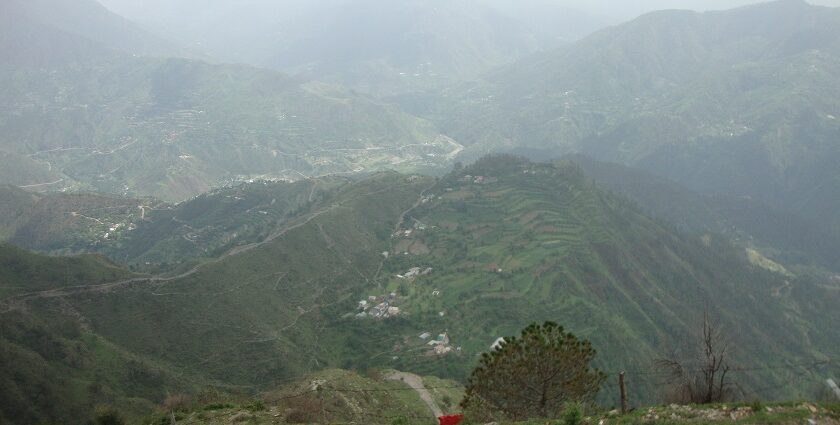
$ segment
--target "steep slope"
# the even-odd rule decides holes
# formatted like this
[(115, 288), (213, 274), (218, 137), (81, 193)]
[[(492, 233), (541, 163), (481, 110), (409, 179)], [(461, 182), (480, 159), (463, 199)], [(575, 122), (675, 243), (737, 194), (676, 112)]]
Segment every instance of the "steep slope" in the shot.
[(233, 249), (241, 249), (263, 240), (279, 227), (305, 213), (315, 204), (334, 195), (352, 181), (341, 177), (302, 180), (294, 183), (265, 181), (217, 189), (181, 203), (171, 204), (153, 199), (136, 199), (104, 194), (88, 193), (33, 193), (11, 186), (0, 186), (0, 239), (20, 247), (51, 255), (94, 253), (104, 255), (135, 270), (166, 272), (189, 269), (198, 262), (215, 259)]
[[(55, 69), (18, 69), (0, 73), (0, 151), (19, 167), (0, 169), (0, 182), (45, 189), (79, 188), (137, 196), (151, 195), (167, 200), (182, 200), (229, 182), (258, 178), (285, 179), (395, 167), (409, 169), (447, 163), (449, 154), (460, 149), (456, 142), (438, 135), (431, 125), (388, 106), (343, 89), (312, 82), (305, 83), (278, 73), (243, 66), (217, 65), (178, 59), (117, 58)], [(27, 176), (34, 181), (20, 181)]]
[[(363, 283), (362, 274), (374, 275), (381, 261), (378, 234), (389, 235), (402, 208), (409, 208), (429, 181), (391, 175), (375, 177), (314, 205), (303, 216), (274, 230), (261, 244), (240, 248), (238, 255), (221, 258), (170, 278), (134, 276), (108, 265), (109, 276), (88, 257), (59, 259), (37, 257), (4, 246), (1, 285), (4, 289), (0, 310), (3, 326), (4, 364), (19, 364), (21, 369), (10, 387), (2, 413), (11, 423), (36, 421), (81, 422), (95, 403), (112, 403), (131, 412), (147, 413), (169, 393), (196, 393), (201, 386), (213, 385), (218, 391), (240, 393), (270, 388), (311, 370), (338, 364), (348, 355), (338, 348), (347, 336), (340, 330), (326, 329), (321, 310), (355, 292)], [(83, 329), (64, 335), (57, 324)], [(62, 350), (65, 345), (78, 354), (70, 359)], [(47, 344), (55, 354), (46, 355), (39, 344)], [(40, 369), (49, 372), (42, 375), (26, 372)], [(18, 416), (27, 405), (26, 415)]]
[[(324, 315), (323, 310), (349, 299), (374, 277), (382, 261), (381, 252), (402, 211), (412, 206), (429, 180), (384, 174), (349, 187), (314, 205), (304, 214), (278, 228), (261, 243), (235, 250), (236, 255), (224, 256), (173, 277), (141, 277), (101, 285), (95, 282), (83, 287), (55, 282), (69, 287), (37, 292), (21, 291), (3, 300), (3, 314), (12, 315), (42, 306), (33, 314), (44, 319), (64, 320), (79, 318), (84, 324), (120, 349), (165, 365), (177, 364), (185, 374), (250, 389), (270, 388), (292, 377), (330, 365), (337, 366), (366, 352), (341, 347), (351, 336), (346, 330), (328, 325), (341, 318)], [(68, 308), (49, 309), (57, 305)]]
[[(5, 304), (0, 310), (0, 363), (10, 366), (0, 369), (0, 420), (4, 423), (83, 423), (89, 420), (95, 405), (105, 403), (118, 406), (129, 417), (148, 414), (168, 392), (191, 392), (210, 382), (182, 373), (116, 346), (91, 329), (88, 323), (69, 304), (49, 305), (35, 301), (28, 304), (26, 309), (8, 310)], [(0, 294), (4, 299), (39, 290), (64, 288), (68, 290), (81, 286), (101, 284), (132, 277), (130, 273), (98, 257), (51, 258), (36, 256), (6, 245), (0, 245)]]
[(183, 52), (172, 44), (146, 32), (134, 24), (110, 12), (95, 0), (9, 0), (0, 5), (0, 51), (4, 66), (15, 65), (53, 65), (59, 63), (85, 60), (117, 53), (140, 55), (174, 55)]
[[(116, 347), (200, 379), (255, 391), (268, 389), (307, 373), (329, 367), (360, 368), (384, 367), (462, 379), (480, 352), (486, 351), (497, 337), (513, 334), (529, 322), (551, 319), (592, 340), (599, 349), (598, 363), (608, 372), (626, 368), (637, 401), (658, 400), (656, 378), (650, 371), (652, 359), (691, 337), (706, 308), (719, 319), (727, 333), (737, 341), (738, 381), (747, 397), (786, 398), (813, 392), (827, 375), (834, 373), (838, 330), (828, 324), (840, 319), (835, 309), (840, 281), (829, 276), (792, 276), (752, 266), (745, 252), (716, 237), (689, 238), (645, 216), (629, 202), (601, 191), (569, 163), (535, 164), (515, 158), (494, 156), (442, 179), (384, 174), (344, 185), (318, 198), (259, 242), (242, 246), (169, 277), (140, 277), (108, 284), (32, 292), (4, 298), (1, 303), (10, 315), (38, 305), (38, 317), (67, 320), (67, 310)], [(428, 334), (439, 335), (439, 348), (430, 347)], [(786, 382), (792, 373), (800, 375), (793, 385)], [(612, 401), (611, 390), (601, 396)]]
[(779, 211), (760, 202), (747, 198), (722, 195), (708, 195), (695, 192), (665, 178), (637, 169), (618, 164), (595, 161), (583, 156), (577, 155), (569, 158), (582, 167), (587, 176), (593, 179), (601, 186), (621, 194), (634, 201), (650, 215), (666, 220), (685, 230), (696, 233), (711, 232), (727, 236), (749, 246), (755, 245), (765, 252), (772, 253), (772, 257), (785, 264), (816, 265), (836, 270), (840, 265), (840, 237), (825, 226), (791, 213)]
[(809, 5), (801, 0), (784, 0), (727, 11), (702, 13), (671, 11), (653, 13), (626, 24), (604, 30), (569, 47), (531, 58), (494, 74), (482, 83), (445, 94), (445, 129), (475, 153), (495, 149), (522, 146), (552, 149), (560, 153), (582, 152), (600, 159), (640, 166), (699, 191), (751, 197), (775, 207), (837, 226), (838, 168), (834, 166), (840, 157), (836, 140), (840, 131), (838, 95), (840, 68), (840, 10)]
[[(139, 8), (121, 0), (104, 1), (110, 7), (223, 60), (277, 68), (375, 93), (390, 94), (434, 86), (474, 76), (493, 67), (508, 63), (529, 53), (554, 47), (567, 40), (578, 39), (605, 25), (599, 18), (543, 0), (501, 1), (463, 1), (371, 0), (357, 1), (337, 0), (249, 1), (245, 7), (238, 1), (196, 2), (154, 2), (152, 7)], [(183, 17), (188, 15), (192, 18), (185, 25)]]
[[(705, 308), (717, 316), (732, 338), (737, 339), (738, 360), (755, 368), (756, 372), (739, 374), (737, 381), (764, 397), (783, 397), (784, 390), (761, 393), (762, 385), (783, 384), (783, 375), (764, 369), (768, 364), (810, 361), (834, 355), (831, 341), (839, 336), (803, 312), (837, 296), (837, 281), (827, 277), (793, 277), (771, 273), (750, 265), (745, 252), (716, 237), (688, 238), (644, 216), (632, 204), (598, 190), (571, 164), (537, 165), (504, 158), (490, 158), (449, 177), (428, 193), (435, 198), (411, 214), (417, 225), (410, 234), (400, 233), (395, 255), (407, 250), (410, 254), (395, 256), (388, 269), (393, 276), (413, 266), (430, 267), (435, 271), (410, 283), (398, 277), (390, 279), (389, 289), (408, 293), (408, 302), (402, 308), (425, 330), (448, 329), (452, 340), (467, 353), (486, 350), (498, 336), (515, 334), (517, 329), (534, 320), (553, 319), (592, 339), (607, 370), (635, 370), (634, 383), (645, 397), (656, 398), (656, 385), (648, 374), (653, 359), (695, 333)], [(818, 387), (818, 375), (804, 370), (811, 390)]]
[(0, 239), (24, 248), (50, 254), (67, 254), (87, 252), (98, 252), (105, 253), (106, 248), (123, 232), (135, 226), (143, 214), (142, 206), (155, 202), (89, 193), (58, 193), (42, 194), (26, 191), (10, 185), (0, 185)]

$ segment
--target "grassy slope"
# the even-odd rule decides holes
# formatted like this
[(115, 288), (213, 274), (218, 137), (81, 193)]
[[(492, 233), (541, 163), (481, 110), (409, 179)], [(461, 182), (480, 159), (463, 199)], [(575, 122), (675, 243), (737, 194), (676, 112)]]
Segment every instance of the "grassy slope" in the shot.
[(0, 244), (0, 283), (0, 294), (4, 297), (42, 290), (91, 284), (98, 284), (111, 282), (121, 279), (132, 277), (131, 273), (112, 263), (103, 257), (94, 255), (86, 255), (75, 257), (64, 257), (54, 258), (39, 256), (5, 244)]
[(234, 384), (267, 385), (304, 371), (340, 362), (343, 335), (334, 329), (324, 329), (321, 309), (346, 299), (370, 279), (379, 265), (382, 240), (378, 235), (388, 235), (396, 217), (415, 200), (424, 180), (409, 182), (406, 177), (378, 176), (342, 191), (329, 201), (313, 207), (313, 212), (287, 224), (289, 230), (272, 241), (248, 252), (205, 265), (194, 274), (172, 281), (135, 290), (110, 293), (95, 297), (71, 297), (70, 301), (107, 337), (131, 350), (179, 363), (187, 370), (198, 371)]
[[(61, 321), (67, 311), (118, 349), (194, 378), (186, 382), (218, 382), (230, 391), (251, 392), (271, 388), (305, 373), (329, 367), (387, 367), (430, 375), (461, 377), (473, 366), (475, 355), (487, 349), (497, 336), (512, 335), (530, 321), (552, 319), (593, 340), (600, 353), (597, 362), (608, 371), (626, 369), (636, 403), (659, 398), (655, 378), (646, 374), (653, 358), (695, 331), (704, 305), (721, 318), (727, 332), (737, 341), (737, 366), (761, 369), (741, 372), (736, 377), (749, 397), (785, 398), (810, 394), (810, 385), (837, 371), (835, 365), (799, 368), (798, 364), (836, 357), (837, 330), (825, 325), (836, 320), (837, 282), (788, 278), (750, 267), (743, 252), (714, 237), (704, 242), (685, 237), (643, 215), (628, 202), (599, 190), (569, 163), (536, 165), (513, 158), (490, 158), (441, 180), (385, 174), (347, 185), (321, 198), (283, 225), (275, 237), (253, 249), (206, 263), (195, 272), (173, 279), (112, 287), (105, 291), (72, 292), (63, 298), (30, 299), (36, 315), (43, 321)], [(404, 317), (383, 321), (352, 319), (358, 299), (397, 291)], [(462, 353), (442, 357), (430, 356), (418, 335), (424, 331), (438, 333), (447, 330)], [(403, 230), (421, 221), (427, 230), (416, 230), (410, 238), (392, 236), (400, 214), (412, 207), (426, 188), (427, 201), (405, 215)], [(433, 267), (433, 272), (410, 283), (392, 276), (414, 266)], [(465, 174), (487, 176), (484, 184), (461, 180)], [(606, 387), (603, 400), (612, 401), (611, 385)], [(383, 250), (392, 253), (383, 263)]]
[[(593, 340), (600, 351), (599, 362), (610, 371), (625, 369), (638, 373), (633, 379), (643, 401), (657, 398), (655, 379), (644, 375), (654, 358), (696, 332), (705, 305), (717, 316), (738, 344), (738, 362), (761, 367), (779, 362), (804, 361), (835, 356), (831, 341), (838, 335), (804, 311), (833, 313), (813, 303), (837, 298), (836, 285), (800, 278), (787, 293), (784, 278), (748, 266), (744, 252), (715, 237), (705, 246), (702, 241), (684, 237), (659, 223), (646, 218), (633, 205), (596, 189), (573, 167), (483, 161), (440, 184), (431, 192), (441, 197), (412, 215), (431, 229), (412, 235), (432, 253), (389, 262), (390, 272), (402, 272), (414, 264), (433, 267), (436, 271), (403, 289), (409, 293), (408, 309), (416, 331), (449, 329), (456, 344), (463, 346), (466, 354), (486, 350), (496, 337), (515, 334), (521, 327), (534, 320), (554, 320)], [(768, 383), (783, 383), (783, 374), (763, 371), (737, 377), (747, 388), (765, 397), (785, 397), (817, 387), (820, 375), (806, 370), (808, 385), (759, 392)], [(457, 177), (464, 174), (489, 176), (489, 184), (462, 183)], [(421, 361), (417, 369), (430, 374), (439, 364)], [(403, 283), (394, 277), (391, 288), (398, 290)], [(784, 296), (774, 296), (778, 287)], [(408, 368), (399, 361), (396, 367)]]
[(151, 199), (136, 199), (92, 193), (53, 193), (35, 194), (10, 186), (0, 186), (0, 239), (24, 248), (51, 255), (84, 252), (97, 252), (138, 270), (167, 270), (194, 265), (196, 261), (215, 258), (234, 247), (262, 240), (274, 229), (308, 209), (311, 204), (329, 196), (348, 181), (340, 177), (289, 183), (260, 183), (239, 185), (216, 190), (179, 204), (169, 204)]
[[(427, 181), (385, 174), (340, 192), (327, 201), (312, 207), (321, 214), (311, 214), (289, 225), (287, 233), (255, 250), (205, 266), (196, 274), (163, 284), (141, 284), (104, 291), (88, 290), (63, 298), (30, 298), (25, 310), (15, 309), (3, 313), (5, 354), (10, 362), (22, 364), (10, 389), (9, 418), (29, 402), (33, 419), (85, 418), (94, 402), (113, 402), (123, 409), (132, 410), (124, 398), (137, 398), (144, 407), (135, 410), (148, 411), (152, 403), (160, 403), (167, 392), (195, 392), (197, 386), (220, 381), (223, 392), (249, 392), (326, 365), (339, 365), (341, 353), (334, 345), (320, 346), (319, 337), (338, 345), (345, 336), (323, 327), (320, 307), (342, 299), (363, 284), (360, 274), (372, 275), (379, 264), (379, 234), (388, 236), (401, 209), (410, 207)], [(26, 254), (9, 247), (3, 281), (9, 295), (43, 289), (118, 280), (118, 276), (102, 277), (114, 267), (101, 268), (89, 263), (93, 257), (50, 259)], [(53, 323), (72, 325), (79, 320), (83, 330), (66, 337), (48, 327)], [(84, 366), (75, 366), (60, 350), (65, 344), (78, 351)], [(31, 372), (44, 368), (61, 383), (54, 387)], [(102, 374), (110, 397), (99, 397), (92, 383)], [(39, 352), (42, 342), (60, 351), (55, 357), (47, 357)], [(91, 368), (104, 362), (109, 357), (113, 365), (97, 370)], [(28, 389), (43, 388), (43, 401)], [(79, 380), (72, 391), (64, 382)], [(31, 327), (33, 331), (14, 331), (14, 327)], [(137, 383), (121, 380), (125, 375), (137, 379)], [(57, 405), (52, 411), (46, 403)]]
[[(11, 366), (0, 370), (0, 399), (4, 400), (0, 412), (0, 421), (12, 423), (35, 423), (82, 422), (88, 418), (95, 404), (106, 403), (115, 405), (131, 416), (144, 414), (154, 407), (154, 401), (162, 399), (168, 391), (195, 391), (203, 380), (174, 370), (166, 365), (124, 350), (97, 334), (71, 305), (47, 303), (34, 300), (21, 309), (8, 310), (5, 302), (0, 313), (0, 363)], [(94, 256), (55, 258), (36, 256), (6, 245), (0, 245), (0, 293), (5, 300), (8, 296), (47, 289), (112, 282), (132, 276), (129, 272), (118, 268), (102, 258)]]
[[(402, 382), (386, 379), (385, 371), (378, 371), (364, 375), (349, 371), (334, 369), (329, 369), (308, 375), (302, 379), (267, 393), (257, 400), (246, 400), (235, 403), (208, 403), (192, 402), (176, 410), (175, 415), (180, 424), (227, 424), (239, 417), (240, 421), (256, 424), (290, 422), (301, 412), (312, 422), (339, 423), (390, 423), (400, 420), (406, 420), (410, 423), (427, 423), (434, 420), (429, 409), (415, 391)], [(447, 397), (458, 403), (464, 390), (458, 383), (433, 377), (422, 377), (424, 386), (438, 392), (445, 392)], [(441, 407), (448, 412), (458, 410), (452, 405)], [(320, 386), (320, 391), (312, 390), (315, 384)]]

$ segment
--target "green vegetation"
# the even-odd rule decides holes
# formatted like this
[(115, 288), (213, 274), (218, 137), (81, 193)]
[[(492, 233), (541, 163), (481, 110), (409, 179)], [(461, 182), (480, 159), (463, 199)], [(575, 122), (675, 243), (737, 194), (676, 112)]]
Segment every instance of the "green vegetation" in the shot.
[(835, 143), (840, 133), (840, 47), (837, 29), (840, 25), (840, 10), (810, 5), (800, 0), (781, 0), (723, 12), (662, 11), (597, 33), (570, 46), (534, 56), (492, 74), (480, 82), (455, 88), (440, 95), (438, 109), (427, 113), (448, 134), (467, 146), (466, 154), (473, 157), (493, 149), (536, 148), (557, 156), (572, 153), (584, 153), (597, 159), (634, 165), (670, 178), (696, 191), (751, 198), (783, 211), (792, 212), (838, 230), (840, 147)]
[(0, 230), (0, 238), (21, 247), (53, 255), (93, 252), (105, 255), (136, 270), (154, 271), (190, 268), (202, 260), (215, 259), (234, 248), (264, 240), (275, 230), (316, 203), (328, 198), (349, 181), (342, 178), (323, 178), (293, 183), (265, 182), (238, 185), (215, 190), (179, 204), (171, 204), (151, 199), (135, 199), (91, 193), (55, 193), (35, 194), (9, 186), (0, 186)]
[[(376, 371), (365, 376), (351, 371), (328, 369), (301, 378), (280, 388), (267, 392), (257, 399), (242, 399), (237, 401), (204, 403), (194, 401), (177, 409), (165, 411), (145, 419), (142, 423), (168, 423), (170, 414), (174, 415), (180, 424), (228, 424), (232, 422), (263, 423), (373, 423), (380, 424), (403, 423), (410, 424), (434, 421), (434, 417), (429, 407), (416, 391), (403, 382), (390, 376), (394, 371)], [(425, 388), (433, 389), (442, 387), (456, 395), (463, 389), (456, 382), (424, 377), (420, 379)]]
[(778, 210), (751, 198), (704, 194), (692, 191), (666, 178), (618, 164), (599, 162), (583, 156), (577, 155), (569, 158), (582, 167), (587, 176), (595, 180), (598, 185), (627, 197), (632, 200), (649, 215), (668, 221), (686, 231), (697, 234), (710, 233), (724, 235), (747, 248), (757, 248), (760, 252), (788, 265), (814, 265), (830, 269), (840, 268), (840, 235), (830, 229), (828, 225), (801, 217), (797, 214)]
[(339, 88), (313, 83), (304, 83), (278, 73), (241, 66), (208, 64), (191, 60), (118, 57), (57, 68), (0, 70), (2, 84), (0, 116), (17, 118), (0, 121), (0, 149), (32, 160), (20, 164), (50, 171), (56, 178), (49, 181), (20, 181), (21, 176), (39, 176), (38, 172), (20, 173), (14, 168), (0, 171), (0, 181), (54, 190), (80, 188), (133, 196), (152, 196), (177, 202), (228, 183), (256, 179), (287, 179), (388, 168), (410, 169), (447, 163), (447, 155), (459, 146), (438, 135), (433, 126), (390, 107)]
[(555, 323), (547, 322), (542, 325), (532, 324), (523, 330), (520, 337), (506, 338), (499, 346), (488, 353), (483, 354), (479, 364), (470, 376), (462, 406), (466, 409), (493, 417), (499, 414), (515, 419), (541, 418), (554, 419), (561, 417), (573, 425), (579, 423), (582, 416), (578, 403), (593, 400), (606, 376), (596, 369), (589, 369), (596, 352), (588, 341), (579, 339)]
[[(3, 332), (10, 364), (30, 365), (20, 389), (43, 385), (56, 406), (75, 418), (89, 418), (96, 404), (113, 404), (130, 418), (147, 412), (173, 394), (197, 395), (207, 386), (238, 397), (252, 397), (326, 368), (393, 369), (462, 380), (494, 341), (536, 320), (557, 320), (600, 349), (594, 366), (612, 375), (626, 369), (632, 406), (662, 399), (656, 376), (650, 375), (653, 360), (694, 332), (704, 306), (721, 319), (721, 326), (738, 339), (734, 363), (746, 370), (731, 375), (749, 399), (783, 399), (812, 394), (838, 369), (834, 359), (840, 330), (825, 325), (840, 320), (836, 312), (838, 282), (801, 275), (790, 277), (751, 266), (745, 252), (718, 237), (692, 238), (642, 214), (632, 203), (599, 189), (572, 163), (535, 164), (513, 157), (489, 157), (440, 179), (383, 172), (358, 181), (332, 180), (313, 192), (313, 181), (284, 185), (258, 183), (218, 191), (160, 213), (162, 222), (188, 218), (199, 229), (217, 229), (220, 241), (229, 230), (246, 228), (252, 219), (244, 211), (276, 202), (267, 219), (239, 243), (228, 245), (190, 265), (186, 262), (168, 277), (133, 276), (98, 257), (46, 258), (7, 248), (0, 319), (3, 325), (42, 331)], [(392, 293), (400, 312), (389, 318), (357, 317), (360, 300)], [(74, 368), (65, 355), (42, 355), (41, 341), (58, 341), (57, 346), (82, 347), (82, 366)], [(45, 420), (58, 418), (52, 410), (29, 399), (33, 392), (22, 390), (7, 398), (36, 406), (31, 413)], [(462, 399), (458, 393), (431, 392), (441, 406), (453, 407)], [(70, 376), (80, 387), (55, 386), (40, 376)], [(610, 381), (597, 399), (606, 406), (616, 402), (616, 392)], [(178, 229), (152, 223), (150, 234), (182, 237)], [(98, 397), (89, 384), (98, 376), (110, 397)], [(53, 329), (56, 324), (78, 324), (78, 334)], [(142, 377), (143, 385), (128, 385), (125, 376)], [(433, 348), (420, 334), (437, 335)]]

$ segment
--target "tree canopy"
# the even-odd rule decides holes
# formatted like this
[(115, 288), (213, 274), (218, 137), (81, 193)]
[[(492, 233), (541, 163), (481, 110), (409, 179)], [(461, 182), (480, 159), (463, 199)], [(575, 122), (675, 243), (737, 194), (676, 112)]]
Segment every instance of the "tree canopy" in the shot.
[(588, 340), (580, 339), (554, 322), (546, 322), (541, 325), (534, 323), (524, 329), (519, 338), (511, 337), (506, 338), (490, 352), (483, 355), (479, 364), (470, 377), (463, 403), (465, 409), (475, 408), (501, 414), (516, 420), (531, 418), (558, 418), (567, 403), (589, 401), (596, 395), (606, 375), (600, 371), (589, 366), (597, 353)]

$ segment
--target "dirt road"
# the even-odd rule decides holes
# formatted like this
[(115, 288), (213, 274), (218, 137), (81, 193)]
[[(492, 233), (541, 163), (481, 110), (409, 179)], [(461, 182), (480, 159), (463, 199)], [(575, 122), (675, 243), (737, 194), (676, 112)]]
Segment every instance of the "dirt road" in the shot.
[(422, 380), (419, 376), (410, 373), (400, 372), (395, 372), (385, 377), (389, 380), (401, 381), (417, 392), (420, 397), (430, 409), (435, 418), (442, 416), (444, 415), (425, 386)]

